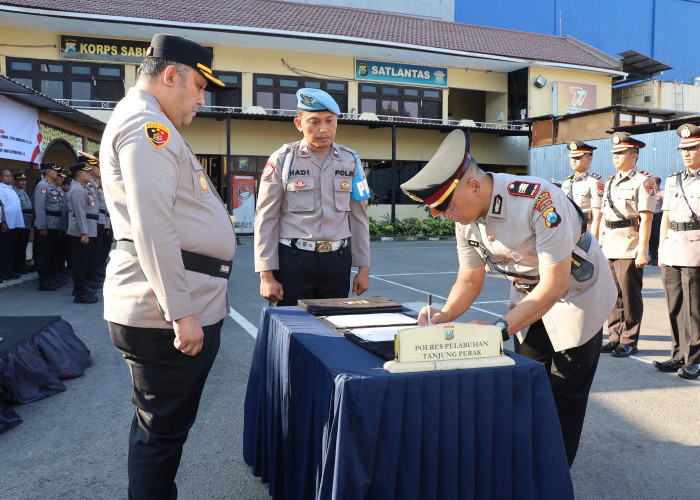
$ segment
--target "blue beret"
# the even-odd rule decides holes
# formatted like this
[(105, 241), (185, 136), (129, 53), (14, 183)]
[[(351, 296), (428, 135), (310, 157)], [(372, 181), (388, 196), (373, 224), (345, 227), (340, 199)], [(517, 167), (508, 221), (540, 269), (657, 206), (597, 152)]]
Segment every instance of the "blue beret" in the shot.
[(338, 115), (342, 114), (335, 100), (326, 92), (322, 90), (311, 88), (302, 88), (297, 91), (296, 94), (298, 102), (297, 107), (302, 110), (309, 111), (322, 111), (326, 110)]

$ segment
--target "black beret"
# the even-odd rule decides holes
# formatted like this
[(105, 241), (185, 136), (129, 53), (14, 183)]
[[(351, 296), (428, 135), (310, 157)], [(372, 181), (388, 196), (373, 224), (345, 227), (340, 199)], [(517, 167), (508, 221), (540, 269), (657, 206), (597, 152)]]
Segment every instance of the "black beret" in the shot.
[(213, 58), (213, 52), (195, 42), (178, 36), (163, 33), (159, 33), (154, 36), (148, 49), (146, 57), (157, 57), (187, 65), (195, 69), (207, 79), (220, 87), (225, 87), (225, 84), (213, 76), (212, 66)]

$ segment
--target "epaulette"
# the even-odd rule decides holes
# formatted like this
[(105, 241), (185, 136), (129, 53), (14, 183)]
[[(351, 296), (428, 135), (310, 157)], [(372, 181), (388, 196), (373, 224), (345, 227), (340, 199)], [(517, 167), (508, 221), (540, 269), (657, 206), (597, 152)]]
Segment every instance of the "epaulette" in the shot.
[(639, 173), (647, 177), (651, 177), (653, 175), (650, 173), (642, 170), (638, 170)]
[(680, 170), (682, 171), (675, 172), (671, 174), (668, 175), (668, 178), (673, 177), (679, 175), (681, 175), (685, 173), (685, 170)]
[(340, 149), (342, 149), (348, 152), (352, 155), (358, 155), (358, 153), (352, 149), (348, 147), (341, 144), (336, 144), (336, 146)]
[(564, 180), (568, 180), (573, 179), (573, 178), (575, 174), (573, 172), (572, 174), (565, 178)]
[(589, 175), (594, 178), (596, 179), (600, 179), (602, 177), (598, 174), (593, 172), (589, 172)]

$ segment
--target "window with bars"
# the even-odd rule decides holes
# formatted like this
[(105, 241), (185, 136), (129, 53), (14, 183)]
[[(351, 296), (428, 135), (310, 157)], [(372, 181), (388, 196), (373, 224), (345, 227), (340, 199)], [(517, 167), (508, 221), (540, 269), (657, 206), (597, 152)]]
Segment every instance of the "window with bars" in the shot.
[(408, 118), (425, 118), (442, 119), (442, 92), (439, 90), (414, 87), (393, 86), (361, 83), (359, 87), (359, 107), (360, 113), (367, 112), (383, 116), (394, 116)]
[[(232, 107), (241, 107), (241, 73), (233, 72), (216, 72), (215, 76), (225, 84), (226, 88), (217, 88), (215, 92), (211, 92), (205, 89), (205, 106)], [(208, 84), (207, 89), (213, 87), (213, 84)]]

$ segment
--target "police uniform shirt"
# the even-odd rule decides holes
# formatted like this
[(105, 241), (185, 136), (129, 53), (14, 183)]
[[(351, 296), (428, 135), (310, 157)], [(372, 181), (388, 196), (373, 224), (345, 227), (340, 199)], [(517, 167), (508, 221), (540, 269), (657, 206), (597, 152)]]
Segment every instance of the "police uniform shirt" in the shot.
[(99, 215), (98, 224), (105, 225), (106, 204), (104, 200), (104, 194), (102, 188), (95, 180), (92, 175), (89, 182), (86, 186), (90, 191), (92, 195), (97, 201), (99, 209)]
[(36, 185), (34, 194), (35, 212), (35, 218), (34, 225), (38, 230), (51, 229), (61, 230), (61, 200), (59, 190), (55, 185), (42, 178)]
[[(487, 254), (497, 268), (519, 276), (506, 276), (510, 281), (531, 284), (538, 283), (539, 266), (553, 264), (569, 258), (573, 252), (593, 265), (593, 274), (588, 280), (580, 281), (571, 276), (568, 291), (542, 318), (554, 350), (558, 351), (582, 345), (593, 337), (600, 329), (612, 308), (617, 291), (607, 262), (595, 238), (589, 232), (590, 244), (587, 251), (576, 245), (581, 237), (581, 218), (572, 203), (559, 188), (541, 178), (493, 173), (493, 191), (490, 209), (485, 218), (479, 218), (475, 223), (480, 233), (477, 238), (473, 232), (473, 226), (456, 223), (456, 235), (460, 267), (467, 270), (484, 266), (483, 253)], [(511, 286), (511, 307), (515, 307), (526, 295)], [(525, 330), (517, 334), (521, 342), (527, 334)]]
[(82, 186), (80, 182), (74, 180), (71, 185), (68, 195), (68, 200), (71, 214), (67, 233), (72, 236), (79, 237), (86, 234), (91, 238), (97, 237), (97, 221), (95, 217), (98, 213), (98, 207), (96, 202), (88, 190)]
[(28, 229), (32, 228), (32, 214), (33, 212), (31, 199), (27, 193), (23, 190), (15, 186), (13, 189), (16, 193), (20, 201), (21, 209), (24, 221), (24, 227)]
[[(666, 178), (665, 194), (662, 209), (668, 212), (669, 222), (689, 222), (693, 220), (690, 208), (700, 219), (700, 170), (692, 172), (689, 168), (677, 174), (672, 174)], [(682, 266), (695, 267), (700, 266), (700, 230), (677, 231), (669, 227), (663, 246), (662, 263), (669, 266)], [(684, 200), (683, 191), (688, 202)], [(679, 183), (682, 183), (682, 191)]]
[(57, 186), (57, 192), (59, 195), (59, 202), (61, 205), (61, 231), (68, 232), (70, 213), (70, 206), (68, 200), (68, 194), (63, 190), (62, 186)]
[(566, 178), (563, 182), (561, 188), (567, 196), (575, 202), (581, 209), (585, 213), (590, 213), (592, 209), (601, 207), (601, 197), (603, 189), (603, 185), (600, 180), (600, 176), (590, 171), (586, 171), (581, 174), (575, 173)]
[[(330, 153), (323, 164), (312, 153), (304, 139), (298, 142), (287, 144), (271, 155), (265, 167), (260, 184), (255, 222), (255, 272), (279, 269), (278, 244), (279, 238), (293, 238), (312, 241), (337, 241), (351, 237), (352, 266), (370, 266), (369, 220), (366, 211), (367, 201), (352, 201), (351, 196), (353, 178), (355, 174), (356, 162), (352, 150), (336, 143), (331, 144)], [(286, 185), (283, 185), (282, 174), (285, 158), (288, 154), (293, 155)]]
[[(602, 201), (601, 210), (606, 222), (612, 222), (621, 220), (612, 207), (608, 199), (608, 191), (615, 207), (625, 219), (639, 218), (640, 211), (654, 212), (656, 188), (653, 178), (650, 174), (634, 167), (627, 172), (619, 172), (606, 181)], [(636, 250), (639, 240), (638, 221), (631, 226), (612, 229), (601, 224), (602, 233), (601, 242), (605, 256), (609, 259), (636, 258)]]
[(229, 313), (226, 279), (186, 270), (183, 265), (181, 249), (222, 260), (231, 260), (236, 250), (235, 233), (227, 209), (218, 196), (206, 173), (178, 131), (162, 111), (158, 102), (152, 95), (138, 88), (132, 88), (115, 108), (103, 135), (100, 151), (100, 159), (105, 198), (116, 240), (133, 240), (138, 258), (123, 250), (112, 250), (104, 287), (104, 316), (107, 321), (135, 327), (152, 328), (172, 328), (171, 321), (195, 314), (202, 326), (214, 325)]

